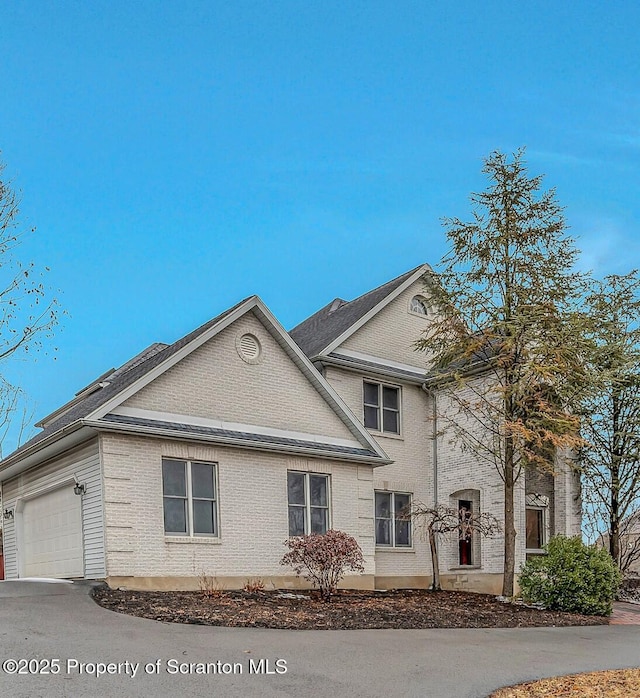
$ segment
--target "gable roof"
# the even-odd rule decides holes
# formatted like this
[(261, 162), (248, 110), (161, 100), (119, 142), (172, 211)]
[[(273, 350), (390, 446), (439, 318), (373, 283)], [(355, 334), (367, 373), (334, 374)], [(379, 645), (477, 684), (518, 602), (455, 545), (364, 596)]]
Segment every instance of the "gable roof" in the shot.
[(386, 454), (351, 413), (346, 405), (329, 384), (323, 379), (258, 296), (253, 296), (245, 299), (170, 345), (158, 343), (152, 345), (117, 369), (106, 373), (77, 394), (75, 398), (38, 423), (45, 426), (42, 431), (0, 462), (0, 469), (19, 460), (20, 456), (34, 450), (42, 441), (53, 442), (75, 424), (95, 428), (112, 423), (104, 419), (109, 411), (153, 380), (247, 312), (253, 311), (284, 350), (330, 406), (369, 455), (369, 460), (384, 463), (391, 462)]
[(337, 346), (414, 282), (421, 277), (433, 273), (429, 264), (423, 264), (368, 292), (351, 301), (347, 301), (337, 298), (292, 329), (289, 334), (308, 357), (313, 358), (330, 353)]

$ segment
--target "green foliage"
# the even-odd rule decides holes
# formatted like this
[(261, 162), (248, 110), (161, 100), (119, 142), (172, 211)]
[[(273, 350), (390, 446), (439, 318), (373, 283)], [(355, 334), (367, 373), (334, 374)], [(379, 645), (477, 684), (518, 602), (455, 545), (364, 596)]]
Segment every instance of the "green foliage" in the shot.
[(568, 538), (561, 536), (554, 536), (546, 547), (548, 554), (528, 560), (522, 569), (519, 579), (522, 597), (526, 602), (542, 604), (547, 609), (594, 615), (611, 615), (612, 603), (621, 580), (619, 572), (612, 558), (606, 550), (584, 544), (579, 536)]
[(581, 446), (578, 417), (572, 412), (570, 400), (573, 389), (567, 378), (582, 375), (584, 347), (577, 304), (583, 292), (585, 279), (575, 268), (578, 251), (568, 233), (563, 212), (553, 189), (544, 190), (542, 176), (529, 176), (522, 149), (510, 157), (498, 151), (491, 153), (482, 167), (489, 183), (485, 190), (471, 195), (471, 218), (444, 218), (450, 248), (426, 284), (433, 316), (414, 347), (425, 352), (430, 366), (429, 386), (445, 399), (446, 409), (438, 414), (439, 426), (478, 458), (496, 468), (504, 484), (504, 530), (505, 558), (503, 596), (512, 597), (515, 567), (514, 487), (527, 467), (553, 472), (561, 457)]

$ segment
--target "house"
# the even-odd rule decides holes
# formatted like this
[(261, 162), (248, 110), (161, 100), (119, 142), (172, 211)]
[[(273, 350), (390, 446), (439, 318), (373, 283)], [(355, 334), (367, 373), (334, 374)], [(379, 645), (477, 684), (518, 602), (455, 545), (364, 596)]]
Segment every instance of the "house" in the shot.
[[(241, 587), (250, 576), (281, 587), (301, 584), (280, 562), (286, 537), (336, 528), (355, 536), (364, 552), (365, 572), (345, 579), (347, 586), (364, 588), (425, 587), (431, 582), (428, 543), (398, 514), (410, 501), (437, 502), (502, 515), (502, 486), (496, 471), (464, 452), (437, 429), (437, 392), (426, 387), (426, 359), (411, 346), (429, 321), (429, 266), (423, 265), (351, 301), (336, 299), (287, 333), (257, 296), (248, 298), (171, 345), (156, 343), (116, 370), (107, 372), (38, 424), (43, 431), (0, 463), (3, 498), (6, 575), (9, 579), (28, 576), (105, 579), (112, 585), (133, 588), (195, 588), (203, 571), (228, 587)], [(555, 476), (531, 477), (522, 482), (517, 494), (518, 562), (539, 551), (551, 532), (576, 533), (580, 523), (576, 476), (562, 470)], [(501, 587), (502, 539), (444, 541), (441, 560), (444, 586), (497, 593)]]

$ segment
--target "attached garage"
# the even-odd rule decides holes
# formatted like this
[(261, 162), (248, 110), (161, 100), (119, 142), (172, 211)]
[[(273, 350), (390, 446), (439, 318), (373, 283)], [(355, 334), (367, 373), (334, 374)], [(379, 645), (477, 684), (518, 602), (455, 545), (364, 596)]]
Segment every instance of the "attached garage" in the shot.
[(24, 502), (21, 519), (22, 548), (22, 577), (76, 578), (84, 576), (81, 497), (76, 495), (72, 486), (64, 486)]
[[(88, 442), (73, 447), (47, 460), (22, 469), (18, 472), (9, 472), (5, 479), (0, 475), (2, 487), (2, 510), (8, 512), (3, 521), (5, 576), (9, 580), (29, 577), (102, 579), (106, 576), (104, 546), (104, 521), (101, 471), (98, 439), (94, 438)], [(77, 495), (73, 490), (77, 482), (82, 487)]]

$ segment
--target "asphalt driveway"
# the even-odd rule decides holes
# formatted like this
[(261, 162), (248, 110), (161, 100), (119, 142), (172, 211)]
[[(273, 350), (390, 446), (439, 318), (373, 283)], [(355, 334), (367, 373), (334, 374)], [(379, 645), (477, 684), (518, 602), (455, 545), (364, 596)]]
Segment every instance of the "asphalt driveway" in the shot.
[(0, 582), (0, 695), (33, 697), (80, 696), (223, 696), (228, 697), (315, 696), (452, 698), (481, 697), (500, 686), (553, 675), (609, 668), (640, 666), (640, 626), (626, 625), (548, 629), (457, 630), (289, 631), (173, 625), (120, 615), (98, 607), (88, 595), (88, 586), (28, 582)]

